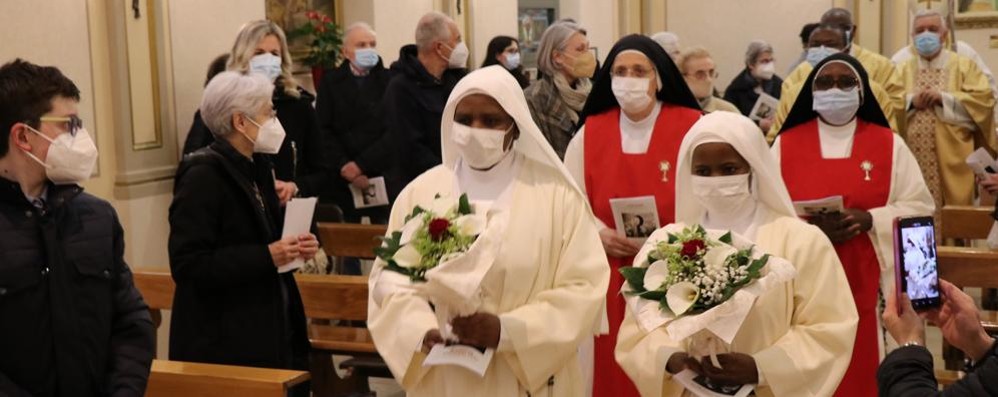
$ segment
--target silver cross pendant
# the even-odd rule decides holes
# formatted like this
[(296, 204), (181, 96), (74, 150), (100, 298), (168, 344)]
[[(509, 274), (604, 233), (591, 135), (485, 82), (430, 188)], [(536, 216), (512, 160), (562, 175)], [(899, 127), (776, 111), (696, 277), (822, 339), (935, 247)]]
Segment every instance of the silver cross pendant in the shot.
[(864, 160), (860, 165), (860, 167), (865, 173), (864, 181), (871, 181), (870, 170), (871, 172), (873, 168), (873, 164), (869, 161), (868, 160)]

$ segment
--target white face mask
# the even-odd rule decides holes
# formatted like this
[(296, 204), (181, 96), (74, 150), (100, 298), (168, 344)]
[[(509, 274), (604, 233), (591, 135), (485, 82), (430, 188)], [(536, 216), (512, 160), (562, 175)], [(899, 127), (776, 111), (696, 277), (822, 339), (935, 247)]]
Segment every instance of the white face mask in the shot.
[(452, 50), (450, 55), (448, 59), (448, 68), (453, 69), (459, 69), (466, 68), (467, 62), (469, 55), (469, 50), (464, 42), (459, 42)]
[(736, 175), (712, 177), (692, 176), (692, 193), (706, 209), (708, 214), (713, 218), (722, 218), (727, 215), (740, 213), (746, 206), (756, 204), (750, 188), (750, 173)]
[(54, 140), (28, 125), (28, 129), (50, 142), (46, 157), (44, 162), (29, 152), (25, 151), (26, 155), (45, 168), (47, 178), (56, 185), (75, 184), (87, 180), (91, 175), (97, 159), (98, 151), (91, 137), (85, 128), (78, 128), (75, 137), (68, 133), (61, 134)]
[(276, 117), (272, 117), (262, 125), (258, 124), (251, 118), (247, 116), (246, 119), (259, 128), (256, 140), (241, 132), (245, 138), (251, 141), (254, 144), (253, 153), (274, 154), (278, 153), (285, 138), (286, 134), (280, 122)]
[(464, 161), (474, 169), (489, 169), (501, 161), (507, 153), (503, 146), (506, 134), (512, 129), (513, 125), (505, 130), (474, 128), (455, 122), (452, 129), (452, 140), (456, 145)]
[(511, 54), (507, 53), (505, 57), (505, 62), (503, 62), (503, 66), (509, 70), (513, 70), (520, 66), (521, 60), (520, 53), (515, 53)]
[(860, 106), (859, 91), (858, 87), (845, 91), (837, 88), (821, 91), (813, 91), (813, 110), (820, 114), (822, 119), (826, 122), (833, 125), (844, 125), (854, 118)]
[(613, 76), (611, 80), (611, 89), (618, 103), (623, 111), (630, 113), (635, 113), (646, 109), (653, 99), (648, 94), (650, 82), (650, 78), (622, 77)]
[(770, 80), (775, 74), (775, 62), (770, 61), (765, 63), (756, 65), (756, 68), (753, 70), (752, 75), (757, 78), (763, 80)]
[(282, 62), (281, 58), (270, 53), (262, 53), (251, 58), (249, 64), (251, 72), (261, 74), (268, 78), (272, 83), (282, 72), (281, 66)]

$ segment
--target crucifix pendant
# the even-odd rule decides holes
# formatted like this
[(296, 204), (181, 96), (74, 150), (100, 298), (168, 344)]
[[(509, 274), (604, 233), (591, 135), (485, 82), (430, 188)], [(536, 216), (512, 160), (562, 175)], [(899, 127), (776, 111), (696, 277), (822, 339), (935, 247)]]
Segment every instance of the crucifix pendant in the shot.
[(868, 160), (864, 160), (860, 165), (860, 167), (865, 173), (864, 181), (871, 181), (870, 170), (871, 172), (873, 168), (873, 164), (869, 161)]
[(667, 161), (662, 161), (659, 165), (659, 169), (662, 173), (662, 181), (664, 182), (668, 182), (668, 172), (671, 168), (671, 164)]

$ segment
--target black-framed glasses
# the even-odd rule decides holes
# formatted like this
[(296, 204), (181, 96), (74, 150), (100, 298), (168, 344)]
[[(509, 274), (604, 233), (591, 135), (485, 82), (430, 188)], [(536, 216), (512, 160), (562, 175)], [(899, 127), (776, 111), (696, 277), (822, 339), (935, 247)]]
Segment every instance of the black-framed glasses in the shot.
[(67, 127), (67, 131), (71, 136), (75, 137), (79, 130), (83, 129), (83, 124), (82, 119), (75, 115), (68, 116), (43, 116), (39, 118), (39, 122), (66, 123)]
[(840, 76), (837, 78), (828, 75), (816, 77), (814, 80), (814, 88), (820, 91), (827, 90), (836, 87), (843, 90), (848, 90), (857, 87), (859, 84), (859, 80), (852, 76)]

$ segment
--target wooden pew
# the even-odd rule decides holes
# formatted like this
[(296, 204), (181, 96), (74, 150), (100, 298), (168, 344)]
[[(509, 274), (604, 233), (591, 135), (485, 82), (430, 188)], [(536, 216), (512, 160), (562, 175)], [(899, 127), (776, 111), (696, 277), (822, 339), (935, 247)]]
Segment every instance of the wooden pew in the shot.
[(146, 392), (146, 397), (217, 397), (221, 396), (258, 397), (285, 397), (290, 388), (308, 380), (310, 373), (299, 371), (185, 362), (154, 360)]
[(343, 223), (330, 223), (322, 222), (318, 224), (319, 238), (323, 248), (328, 255), (342, 257), (354, 257), (364, 259), (375, 259), (373, 249), (381, 245), (380, 237), (386, 235), (386, 226)]
[(993, 219), (990, 214), (994, 211), (994, 207), (956, 206), (944, 206), (941, 210), (941, 239), (985, 239), (988, 235), (993, 224)]

